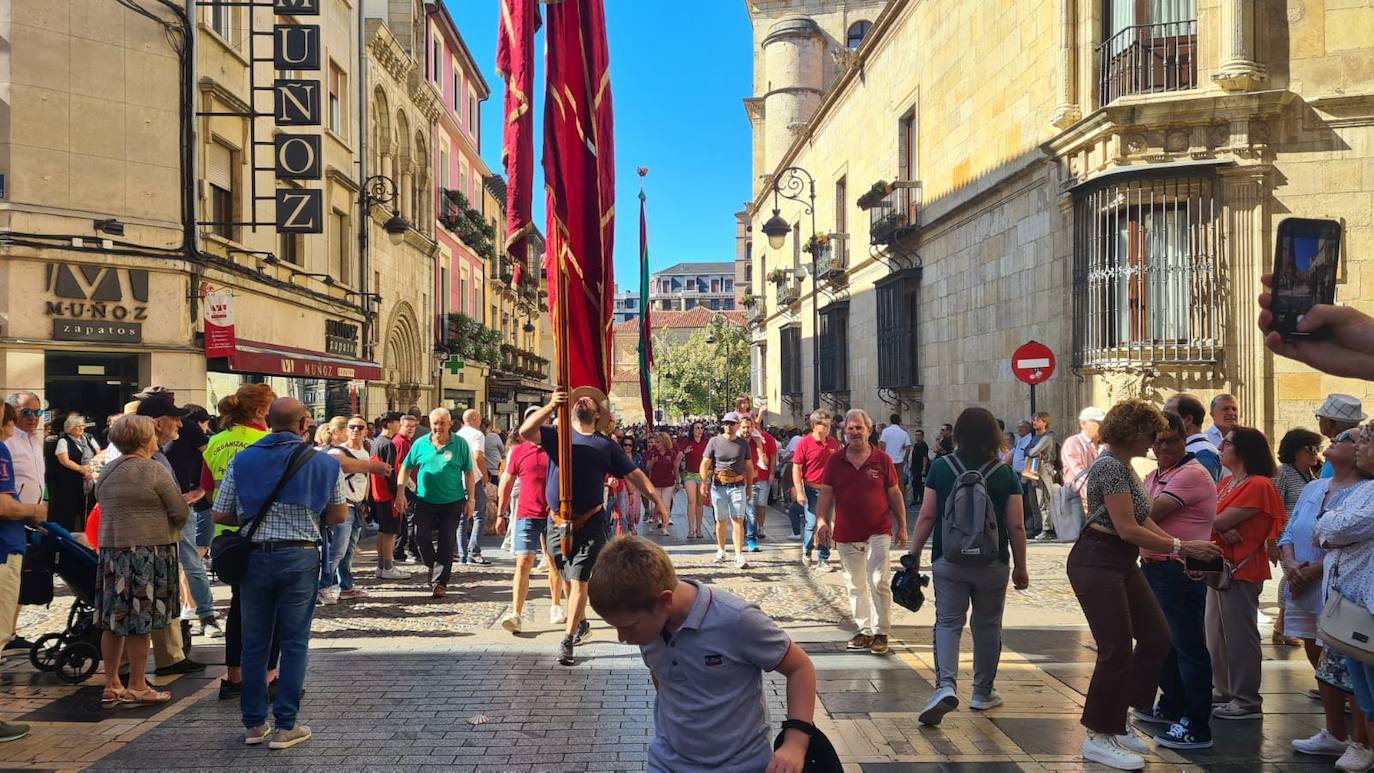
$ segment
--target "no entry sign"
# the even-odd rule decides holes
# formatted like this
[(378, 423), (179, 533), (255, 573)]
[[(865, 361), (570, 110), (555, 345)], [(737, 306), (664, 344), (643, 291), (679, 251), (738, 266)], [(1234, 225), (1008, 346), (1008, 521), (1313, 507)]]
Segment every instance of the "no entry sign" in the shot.
[(1017, 379), (1032, 386), (1040, 384), (1046, 381), (1053, 375), (1055, 368), (1055, 356), (1049, 347), (1036, 341), (1030, 341), (1020, 347), (1013, 353), (1012, 366), (1013, 373)]

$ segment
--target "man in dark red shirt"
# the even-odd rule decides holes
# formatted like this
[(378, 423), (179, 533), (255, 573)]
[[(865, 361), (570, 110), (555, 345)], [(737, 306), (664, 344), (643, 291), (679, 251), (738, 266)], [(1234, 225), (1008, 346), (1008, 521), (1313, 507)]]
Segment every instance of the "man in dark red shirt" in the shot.
[(825, 467), (833, 454), (840, 449), (838, 441), (830, 436), (831, 422), (829, 415), (817, 409), (810, 416), (810, 432), (801, 439), (793, 456), (793, 477), (796, 502), (806, 508), (803, 538), (803, 564), (811, 567), (813, 548), (818, 555), (818, 569), (822, 571), (833, 571), (829, 563), (830, 547), (826, 537), (817, 533), (816, 508)]
[[(385, 580), (408, 579), (409, 574), (393, 566), (397, 537), (402, 531), (404, 517), (393, 508), (397, 481), (392, 474), (371, 475), (371, 493), (375, 516), (379, 529), (377, 541), (377, 578)], [(374, 440), (372, 458), (386, 464), (393, 470), (397, 469), (404, 455), (398, 456), (394, 440), (398, 435), (401, 414), (394, 412), (387, 412), (375, 421), (382, 433)]]
[(823, 536), (832, 532), (842, 567), (850, 601), (851, 614), (859, 630), (846, 646), (850, 650), (869, 650), (872, 654), (884, 655), (890, 652), (888, 641), (892, 595), (887, 576), (889, 550), (895, 538), (897, 549), (905, 548), (907, 530), (899, 478), (891, 458), (870, 443), (873, 424), (870, 416), (862, 409), (852, 409), (845, 416), (844, 429), (848, 443), (844, 450), (831, 456), (823, 472), (817, 509), (818, 533)]
[(679, 441), (678, 449), (683, 459), (683, 469), (682, 479), (688, 502), (688, 539), (703, 539), (703, 507), (708, 504), (704, 499), (700, 469), (702, 460), (709, 438), (705, 433), (701, 422), (693, 422), (688, 435)]

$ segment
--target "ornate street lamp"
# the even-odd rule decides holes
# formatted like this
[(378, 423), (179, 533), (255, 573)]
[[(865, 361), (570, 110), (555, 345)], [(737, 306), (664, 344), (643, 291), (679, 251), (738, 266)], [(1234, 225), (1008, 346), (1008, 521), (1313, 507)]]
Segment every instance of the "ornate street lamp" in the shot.
[[(761, 230), (768, 239), (769, 247), (775, 251), (783, 248), (793, 228), (780, 216), (779, 199), (787, 199), (802, 204), (805, 213), (811, 217), (811, 242), (814, 243), (816, 234), (815, 209), (815, 178), (803, 168), (792, 166), (779, 171), (772, 179), (771, 184), (774, 202), (773, 216), (761, 226)], [(810, 274), (813, 282), (813, 410), (819, 409), (819, 287), (817, 265), (819, 249), (808, 247), (811, 258)]]
[[(377, 175), (366, 179), (362, 189), (362, 205), (364, 217), (368, 216), (375, 206), (389, 204), (397, 199), (397, 186), (393, 179), (383, 175)], [(401, 244), (411, 224), (397, 212), (382, 225), (393, 245)]]

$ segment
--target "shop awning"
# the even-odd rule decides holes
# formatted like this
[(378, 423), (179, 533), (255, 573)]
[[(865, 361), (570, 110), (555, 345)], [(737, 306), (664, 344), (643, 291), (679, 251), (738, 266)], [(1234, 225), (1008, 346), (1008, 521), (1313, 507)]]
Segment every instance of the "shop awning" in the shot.
[(226, 364), (228, 370), (235, 372), (330, 380), (356, 380), (367, 381), (382, 380), (382, 370), (379, 364), (371, 362), (340, 357), (297, 348), (240, 339), (235, 343), (235, 350), (227, 357), (216, 360)]

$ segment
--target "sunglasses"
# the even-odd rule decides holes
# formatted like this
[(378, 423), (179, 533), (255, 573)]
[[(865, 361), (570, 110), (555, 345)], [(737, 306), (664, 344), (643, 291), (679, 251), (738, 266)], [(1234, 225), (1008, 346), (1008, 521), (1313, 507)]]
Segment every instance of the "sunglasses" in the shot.
[(43, 415), (43, 411), (40, 409), (32, 409), (22, 408), (17, 410), (19, 415), (28, 418), (35, 418)]
[(348, 425), (347, 429), (351, 431), (353, 430), (362, 431), (366, 429), (366, 425)]

